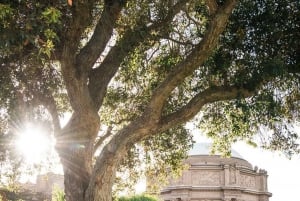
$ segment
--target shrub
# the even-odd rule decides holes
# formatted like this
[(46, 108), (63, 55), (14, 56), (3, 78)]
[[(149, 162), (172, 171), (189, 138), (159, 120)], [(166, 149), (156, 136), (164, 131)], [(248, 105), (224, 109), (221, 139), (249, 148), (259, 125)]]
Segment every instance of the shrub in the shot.
[(52, 194), (52, 201), (65, 201), (65, 196), (64, 191), (59, 188), (55, 186), (54, 186)]
[(118, 201), (156, 201), (158, 200), (154, 197), (149, 195), (134, 195), (136, 196), (132, 196), (128, 197), (129, 196), (123, 196), (116, 199)]

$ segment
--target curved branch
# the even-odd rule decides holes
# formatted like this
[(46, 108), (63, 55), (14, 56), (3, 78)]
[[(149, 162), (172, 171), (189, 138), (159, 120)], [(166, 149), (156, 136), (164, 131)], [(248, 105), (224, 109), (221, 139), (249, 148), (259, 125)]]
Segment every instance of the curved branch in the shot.
[(197, 68), (203, 64), (207, 59), (216, 46), (220, 35), (224, 30), (226, 26), (229, 17), (231, 13), (237, 2), (236, 0), (228, 0), (223, 6), (219, 8), (215, 15), (212, 19), (203, 39), (195, 48), (188, 57), (176, 66), (175, 65), (174, 69), (160, 85), (156, 89), (153, 94), (148, 110), (151, 110), (151, 115), (154, 121), (158, 122), (159, 120), (164, 103), (171, 93), (176, 87), (180, 83), (188, 76)]
[[(244, 83), (238, 85), (228, 86), (217, 86), (211, 87), (199, 93), (193, 98), (187, 104), (177, 111), (173, 113), (167, 115), (161, 118), (159, 128), (160, 132), (168, 129), (182, 123), (186, 122), (195, 116), (201, 109), (205, 104), (221, 101), (229, 100), (237, 98), (246, 98), (252, 96), (264, 85), (277, 78), (276, 77), (281, 75), (271, 74), (265, 70), (267, 66), (261, 69), (263, 73), (257, 74), (248, 80), (244, 80)], [(300, 73), (299, 69), (295, 69), (295, 67), (287, 66), (287, 71), (290, 73)]]
[(179, 110), (166, 116), (162, 117), (160, 124), (160, 130), (163, 131), (175, 126), (176, 125), (183, 123), (189, 120), (195, 116), (202, 108), (205, 104), (212, 103), (217, 101), (221, 101), (233, 99), (239, 97), (244, 97), (242, 98), (250, 97), (254, 95), (256, 90), (260, 84), (258, 84), (256, 89), (249, 89), (245, 87), (243, 88), (236, 86), (221, 86), (211, 87), (201, 92), (189, 101), (189, 103), (184, 106)]
[[(159, 121), (153, 121), (152, 115), (158, 115), (154, 112), (158, 110), (159, 116), (165, 101), (174, 88), (206, 60), (211, 52), (215, 47), (217, 43), (219, 35), (223, 32), (229, 16), (236, 2), (235, 0), (231, 0), (226, 3), (225, 6), (218, 10), (218, 12), (212, 21), (210, 27), (206, 36), (198, 46), (185, 61), (178, 65), (175, 69), (166, 79), (154, 92), (148, 110), (144, 111), (143, 115), (118, 132), (112, 139), (103, 149), (101, 153), (97, 158), (89, 185), (86, 195), (93, 197), (95, 194), (101, 196), (101, 191), (94, 188), (97, 184), (107, 183), (112, 184), (114, 178), (117, 165), (124, 156), (128, 147), (140, 139), (158, 132)], [(92, 75), (95, 76), (91, 81), (90, 91), (97, 89), (94, 93), (98, 93), (95, 97), (94, 101), (99, 101), (104, 95), (108, 82), (103, 86), (100, 79), (104, 68), (108, 67), (102, 64), (109, 58), (109, 54), (101, 65), (102, 69), (100, 68), (95, 69)], [(136, 38), (136, 33), (132, 33), (133, 38), (128, 38), (140, 41), (136, 45), (145, 40), (139, 36)], [(122, 61), (126, 55), (121, 51), (113, 50), (114, 48), (110, 51), (116, 51), (116, 53), (124, 54), (125, 55), (114, 59)], [(154, 24), (146, 28), (148, 37), (152, 36), (149, 28), (158, 24)], [(110, 66), (107, 68), (114, 68), (118, 69), (119, 65), (115, 66)], [(161, 28), (166, 22), (162, 24), (157, 27)], [(99, 96), (99, 90), (103, 91)], [(90, 197), (86, 197), (86, 201), (90, 199)], [(112, 55), (116, 57), (120, 55)], [(135, 49), (135, 46), (130, 47)], [(125, 46), (124, 48), (129, 48)]]

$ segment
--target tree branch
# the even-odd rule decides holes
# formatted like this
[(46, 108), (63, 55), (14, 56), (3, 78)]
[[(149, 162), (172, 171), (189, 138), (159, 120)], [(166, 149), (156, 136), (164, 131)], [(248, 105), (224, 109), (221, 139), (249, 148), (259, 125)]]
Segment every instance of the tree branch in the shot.
[(75, 1), (71, 8), (72, 14), (72, 18), (70, 22), (69, 28), (66, 32), (65, 43), (65, 48), (69, 48), (73, 55), (75, 55), (78, 50), (79, 44), (80, 44), (82, 35), (87, 26), (92, 22), (92, 18), (91, 13), (93, 8), (94, 0), (82, 0), (80, 1)]
[(33, 102), (35, 106), (42, 105), (47, 109), (51, 116), (53, 125), (54, 125), (54, 134), (56, 134), (56, 135), (60, 133), (61, 128), (58, 111), (56, 105), (53, 95), (49, 92), (51, 91), (46, 90), (45, 93), (41, 93), (37, 91), (29, 89), (33, 96)]
[(61, 127), (61, 126), (58, 113), (55, 101), (53, 96), (52, 95), (48, 95), (51, 97), (44, 97), (44, 99), (43, 99), (45, 103), (45, 105), (47, 109), (51, 115), (54, 127), (54, 134), (56, 135), (60, 133)]
[[(166, 36), (165, 39), (169, 40), (177, 44), (187, 46), (193, 46), (194, 45), (190, 40), (185, 42), (183, 41), (178, 40), (174, 39), (171, 37), (170, 36)], [(180, 33), (176, 33), (179, 35), (180, 35)]]
[[(262, 86), (267, 84), (273, 80), (280, 75), (270, 73), (265, 70), (269, 67), (266, 66), (260, 70), (266, 73), (261, 73), (254, 75), (248, 80), (243, 80), (245, 82), (237, 85), (229, 86), (217, 86), (211, 87), (199, 93), (193, 98), (189, 102), (189, 103), (184, 106), (180, 109), (176, 111), (161, 118), (160, 124), (159, 128), (160, 132), (164, 131), (177, 125), (185, 122), (189, 120), (195, 116), (201, 109), (205, 104), (221, 101), (229, 100), (237, 98), (245, 98), (253, 96), (258, 90), (262, 88)], [(299, 67), (297, 70), (295, 66), (287, 66), (287, 72), (297, 74), (299, 74), (300, 70)]]
[(61, 68), (64, 81), (65, 83), (71, 105), (75, 112), (80, 112), (91, 108), (92, 102), (88, 93), (87, 82), (87, 70), (80, 69), (76, 64), (76, 54), (79, 48), (81, 42), (81, 38), (87, 26), (91, 24), (92, 20), (91, 14), (94, 2), (94, 0), (84, 0), (73, 2), (71, 9), (72, 13), (72, 17), (68, 26), (70, 28), (66, 31), (64, 45), (62, 51), (61, 64)]
[(187, 0), (182, 0), (175, 4), (168, 14), (165, 19), (159, 21), (149, 26), (143, 24), (133, 29), (127, 31), (119, 42), (113, 47), (105, 58), (103, 62), (96, 68), (92, 70), (89, 76), (89, 80), (90, 82), (89, 86), (89, 90), (95, 105), (97, 109), (101, 106), (108, 84), (119, 68), (125, 57), (131, 52), (142, 42), (144, 42), (150, 39), (154, 40), (158, 40), (160, 38), (157, 36), (153, 36), (152, 33), (155, 32), (159, 32), (163, 31), (166, 27), (165, 25), (171, 22), (176, 14), (181, 10), (182, 6), (186, 4)]
[(230, 100), (238, 97), (243, 98), (254, 96), (256, 89), (260, 87), (260, 83), (257, 83), (257, 88), (249, 90), (245, 87), (243, 88), (235, 86), (223, 86), (211, 87), (199, 93), (193, 98), (189, 102), (189, 103), (184, 106), (179, 110), (166, 116), (162, 117), (160, 124), (160, 131), (164, 131), (177, 125), (185, 122), (189, 120), (195, 116), (201, 109), (205, 104), (212, 103), (218, 101)]
[(215, 48), (218, 42), (219, 36), (224, 30), (226, 26), (229, 17), (231, 13), (237, 2), (236, 0), (228, 0), (223, 6), (219, 8), (215, 15), (212, 19), (208, 28), (202, 40), (187, 57), (187, 58), (175, 66), (173, 72), (169, 73), (165, 80), (157, 87), (153, 93), (151, 101), (148, 108), (154, 121), (158, 122), (161, 114), (164, 103), (171, 93), (176, 87), (180, 83), (188, 76), (197, 68), (203, 64), (211, 54), (211, 53)]
[[(147, 136), (151, 135), (158, 132), (161, 125), (159, 121), (153, 121), (152, 116), (154, 114), (151, 109), (159, 108), (163, 106), (164, 101), (160, 99), (167, 98), (172, 91), (185, 77), (189, 75), (202, 63), (206, 60), (210, 53), (214, 48), (218, 40), (218, 37), (222, 32), (225, 28), (226, 23), (229, 16), (236, 2), (237, 1), (228, 1), (225, 6), (220, 9), (213, 20), (206, 36), (200, 44), (192, 54), (182, 63), (177, 66), (174, 71), (172, 71), (166, 79), (156, 90), (153, 95), (152, 101), (150, 102), (150, 112), (146, 110), (140, 117), (133, 121), (127, 126), (118, 132), (103, 150), (103, 153), (106, 151), (110, 154), (115, 156), (114, 160), (118, 160), (119, 157), (123, 157), (125, 148), (142, 139)], [(96, 172), (100, 171), (105, 167), (101, 167), (102, 162), (108, 159), (104, 159), (104, 154), (102, 154), (97, 159), (95, 171), (92, 175), (97, 175)], [(167, 92), (167, 95), (158, 93), (160, 92), (164, 93)], [(158, 105), (151, 105), (155, 103), (156, 100)], [(167, 87), (171, 84), (171, 88)], [(202, 57), (199, 60), (198, 56)], [(209, 35), (213, 35), (210, 38)], [(92, 181), (90, 185), (94, 182)], [(159, 100), (155, 99), (158, 98)]]
[(95, 143), (94, 147), (94, 151), (93, 151), (94, 153), (94, 155), (97, 150), (110, 135), (111, 137), (112, 131), (111, 133), (112, 129), (112, 126), (109, 126), (107, 129), (106, 133), (100, 137), (96, 143)]
[(76, 61), (77, 65), (83, 68), (91, 69), (104, 50), (108, 42), (112, 35), (114, 26), (124, 5), (126, 4), (126, 1), (121, 1), (115, 0), (111, 2), (106, 1), (104, 8), (104, 9), (98, 22), (96, 26), (93, 34), (90, 40), (80, 52), (77, 56)]
[(214, 0), (206, 0), (206, 4), (209, 10), (209, 14), (212, 15), (214, 15), (216, 12), (218, 8), (217, 2)]

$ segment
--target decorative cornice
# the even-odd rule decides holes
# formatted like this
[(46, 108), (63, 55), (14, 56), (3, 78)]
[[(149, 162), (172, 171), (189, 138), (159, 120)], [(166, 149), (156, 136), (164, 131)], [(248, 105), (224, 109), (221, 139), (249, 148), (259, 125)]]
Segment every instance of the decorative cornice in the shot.
[(273, 193), (260, 191), (255, 190), (247, 189), (243, 187), (235, 186), (195, 186), (181, 185), (179, 186), (171, 186), (161, 191), (161, 194), (165, 194), (170, 192), (173, 191), (179, 190), (198, 191), (224, 191), (222, 192), (231, 191), (239, 191), (242, 193), (244, 193), (256, 195), (265, 195), (271, 198), (272, 194)]

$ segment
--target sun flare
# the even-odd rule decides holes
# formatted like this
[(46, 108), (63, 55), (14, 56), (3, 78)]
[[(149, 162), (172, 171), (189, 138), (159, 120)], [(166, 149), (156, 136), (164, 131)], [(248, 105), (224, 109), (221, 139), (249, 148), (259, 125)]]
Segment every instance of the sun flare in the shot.
[(24, 157), (27, 162), (32, 163), (38, 163), (42, 161), (46, 156), (47, 152), (47, 149), (48, 151), (51, 144), (51, 143), (49, 139), (46, 135), (44, 131), (40, 127), (36, 127), (30, 124), (27, 124), (23, 132), (20, 133), (16, 142), (16, 146), (18, 150)]

